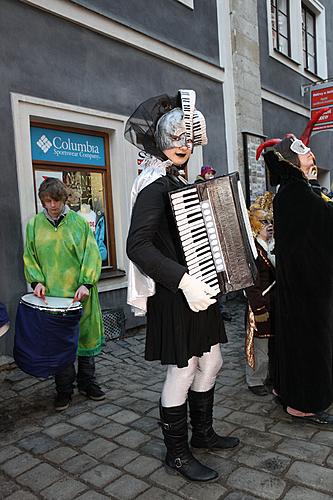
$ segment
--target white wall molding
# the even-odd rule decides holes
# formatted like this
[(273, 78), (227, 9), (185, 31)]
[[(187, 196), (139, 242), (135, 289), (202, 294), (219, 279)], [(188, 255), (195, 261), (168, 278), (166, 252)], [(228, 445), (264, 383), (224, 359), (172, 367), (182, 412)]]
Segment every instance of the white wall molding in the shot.
[(239, 171), (238, 156), (237, 129), (235, 94), (232, 51), (231, 42), (231, 35), (230, 16), (231, 9), (229, 4), (229, 0), (216, 0), (217, 10), (217, 14), (219, 43), (220, 65), (225, 67), (225, 80), (223, 86), (225, 129), (228, 168), (228, 172)]
[(223, 82), (224, 78), (224, 69), (186, 52), (171, 46), (104, 16), (66, 0), (21, 0), (22, 2), (50, 13), (125, 44), (181, 67), (215, 81)]
[(307, 118), (311, 117), (310, 116), (310, 110), (307, 108), (297, 104), (294, 102), (281, 96), (269, 91), (262, 89), (261, 94), (262, 99), (269, 102), (277, 105), (290, 111), (301, 115)]

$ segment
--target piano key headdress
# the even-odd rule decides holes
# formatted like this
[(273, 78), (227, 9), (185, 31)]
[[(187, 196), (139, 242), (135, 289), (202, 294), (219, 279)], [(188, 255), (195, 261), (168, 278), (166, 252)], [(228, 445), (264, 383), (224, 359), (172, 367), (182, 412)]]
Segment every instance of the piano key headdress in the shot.
[(163, 150), (175, 147), (186, 145), (192, 149), (193, 146), (207, 144), (206, 126), (205, 119), (201, 112), (195, 108), (196, 95), (195, 91), (181, 89), (175, 97), (171, 97), (165, 94), (151, 98), (140, 104), (128, 120), (125, 127), (125, 138), (134, 145), (152, 155), (164, 159)]
[(273, 223), (273, 193), (267, 191), (262, 195), (258, 196), (249, 209), (249, 217), (252, 231), (255, 238), (260, 232), (263, 226)]

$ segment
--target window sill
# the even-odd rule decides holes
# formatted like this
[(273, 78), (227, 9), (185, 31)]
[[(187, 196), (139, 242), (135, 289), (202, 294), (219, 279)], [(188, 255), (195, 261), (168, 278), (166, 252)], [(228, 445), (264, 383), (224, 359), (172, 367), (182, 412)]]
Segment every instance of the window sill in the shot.
[(278, 58), (281, 58), (283, 63), (283, 59), (287, 63), (295, 65), (295, 67), (300, 68), (301, 66), (302, 65), (290, 56), (281, 52), (275, 48), (272, 50), (274, 51), (274, 55)]
[(315, 78), (319, 81), (321, 81), (321, 77), (316, 73), (312, 72), (312, 71), (305, 68), (304, 67), (304, 71), (305, 75), (309, 75), (309, 78)]
[(298, 73), (312, 82), (316, 83), (320, 77), (311, 73), (303, 68), (302, 64), (298, 62), (290, 57), (280, 52), (276, 49), (273, 49), (269, 54), (270, 57), (276, 61), (277, 61), (294, 71)]
[(102, 269), (100, 280), (100, 281), (112, 278), (118, 278), (126, 276), (126, 272), (124, 270), (116, 269)]

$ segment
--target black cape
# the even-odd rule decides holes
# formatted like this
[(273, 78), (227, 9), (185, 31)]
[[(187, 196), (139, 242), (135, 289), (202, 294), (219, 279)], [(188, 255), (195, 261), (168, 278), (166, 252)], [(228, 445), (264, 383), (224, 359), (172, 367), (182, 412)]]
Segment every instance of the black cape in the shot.
[(276, 275), (276, 321), (275, 336), (277, 360), (275, 384), (284, 404), (304, 412), (317, 412), (325, 409), (333, 402), (333, 206), (314, 193), (300, 169), (282, 159), (281, 155), (271, 151), (263, 155), (274, 183), (279, 183), (280, 187), (274, 199), (273, 206), (275, 233)]

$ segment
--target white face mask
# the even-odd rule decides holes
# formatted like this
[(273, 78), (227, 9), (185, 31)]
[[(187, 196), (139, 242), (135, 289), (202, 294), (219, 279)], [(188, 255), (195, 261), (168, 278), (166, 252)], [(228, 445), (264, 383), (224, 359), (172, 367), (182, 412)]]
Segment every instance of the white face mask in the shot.
[(187, 145), (187, 139), (185, 123), (183, 117), (183, 111), (179, 108), (175, 108), (162, 116), (159, 120), (156, 127), (155, 136), (156, 143), (161, 151), (170, 150), (170, 149), (186, 147)]
[(305, 145), (300, 139), (296, 139), (291, 143), (290, 148), (290, 150), (297, 154), (302, 155), (304, 155), (310, 152), (310, 148), (306, 146)]

